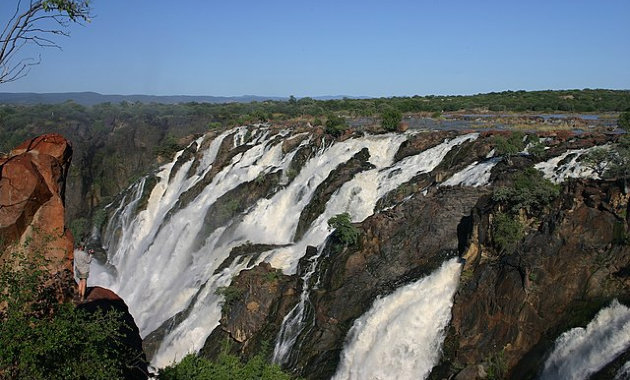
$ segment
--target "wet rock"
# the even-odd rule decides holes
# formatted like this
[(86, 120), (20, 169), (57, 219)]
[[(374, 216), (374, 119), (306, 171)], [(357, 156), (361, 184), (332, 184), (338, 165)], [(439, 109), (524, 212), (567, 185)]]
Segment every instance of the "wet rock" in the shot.
[(373, 215), (361, 224), (361, 237), (358, 244), (338, 251), (328, 244), (320, 269), (321, 279), (317, 290), (311, 293), (311, 297), (314, 313), (313, 323), (299, 339), (297, 358), (289, 367), (297, 369), (301, 376), (316, 379), (329, 378), (334, 373), (346, 335), (355, 319), (367, 311), (376, 297), (386, 295), (403, 285), (421, 278), (440, 266), (445, 259), (458, 255), (461, 239), (468, 239), (465, 233), (458, 234), (458, 227), (484, 191), (468, 188), (457, 188), (446, 191), (431, 190), (426, 197), (419, 194), (390, 210)]
[(583, 181), (571, 181), (564, 186), (563, 192), (551, 209), (538, 216), (540, 222), (535, 230), (530, 231), (512, 255), (497, 255), (489, 238), (488, 208), (482, 204), (477, 205), (474, 223), (478, 239), (471, 242), (478, 254), (477, 259), (465, 268), (452, 312), (453, 317), (446, 344), (450, 347), (442, 363), (472, 366), (486, 362), (489, 357), (501, 353), (510, 372), (510, 378), (528, 378), (536, 375), (544, 362), (545, 354), (559, 335), (570, 328), (586, 325), (600, 309), (614, 298), (630, 301), (630, 279), (616, 275), (630, 260), (630, 247), (624, 243), (615, 242), (614, 231), (620, 220), (611, 210), (610, 202), (620, 190), (615, 182)]
[(370, 154), (368, 148), (364, 148), (354, 155), (351, 159), (332, 170), (328, 176), (317, 188), (307, 206), (305, 206), (300, 215), (298, 225), (295, 232), (294, 241), (299, 241), (315, 219), (325, 211), (326, 204), (334, 192), (338, 190), (342, 185), (352, 179), (357, 173), (374, 168), (373, 164), (369, 163)]
[(267, 263), (262, 263), (250, 270), (243, 271), (234, 278), (229, 288), (230, 297), (227, 294), (219, 327), (210, 335), (201, 351), (202, 356), (213, 357), (219, 352), (224, 339), (228, 339), (234, 343), (234, 351), (245, 357), (253, 356), (264, 347), (273, 342), (282, 322), (282, 319), (297, 302), (299, 295), (295, 276), (287, 276)]

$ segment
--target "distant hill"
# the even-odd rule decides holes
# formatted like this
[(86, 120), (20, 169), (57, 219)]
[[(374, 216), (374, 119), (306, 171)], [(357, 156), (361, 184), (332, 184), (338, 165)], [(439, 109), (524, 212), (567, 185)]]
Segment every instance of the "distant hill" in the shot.
[[(200, 96), (178, 95), (167, 96), (145, 95), (105, 95), (94, 92), (43, 93), (0, 93), (0, 104), (22, 104), (26, 105), (41, 104), (59, 104), (71, 100), (78, 104), (88, 106), (107, 102), (118, 103), (125, 101), (130, 102), (173, 104), (193, 102), (204, 103), (247, 103), (255, 101), (261, 102), (267, 100), (287, 100), (289, 97), (269, 97), (250, 95), (236, 96), (232, 97), (216, 96)], [(320, 96), (313, 99), (321, 100), (340, 99), (345, 96)], [(366, 97), (349, 97), (354, 99)]]

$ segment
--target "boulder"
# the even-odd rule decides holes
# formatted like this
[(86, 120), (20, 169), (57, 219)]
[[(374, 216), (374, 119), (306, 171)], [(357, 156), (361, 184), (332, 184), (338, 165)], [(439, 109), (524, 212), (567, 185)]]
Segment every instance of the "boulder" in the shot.
[[(74, 239), (64, 223), (64, 206), (65, 184), (71, 160), (72, 150), (71, 143), (59, 134), (48, 134), (25, 141), (7, 155), (0, 158), (0, 249), (0, 261), (3, 261), (19, 250), (28, 255), (40, 254), (50, 260), (49, 269), (52, 274), (72, 270), (72, 263)], [(61, 293), (57, 295), (60, 300), (69, 295)]]

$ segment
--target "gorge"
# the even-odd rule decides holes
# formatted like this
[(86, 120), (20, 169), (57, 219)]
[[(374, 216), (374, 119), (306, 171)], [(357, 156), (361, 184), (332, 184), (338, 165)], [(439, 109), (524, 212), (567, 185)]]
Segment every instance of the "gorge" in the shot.
[[(258, 124), (200, 136), (157, 171), (139, 180), (105, 208), (107, 221), (92, 231), (92, 244), (104, 248), (94, 272), (94, 284), (115, 290), (127, 303), (143, 337), (145, 350), (155, 369), (174, 363), (192, 351), (213, 358), (227, 339), (234, 352), (246, 358), (268, 347), (269, 357), (293, 373), (308, 378), (363, 378), (369, 376), (412, 378), (532, 378), (561, 369), (560, 345), (576, 344), (560, 336), (579, 326), (595, 331), (601, 313), (611, 313), (623, 321), (625, 310), (615, 302), (629, 303), (627, 219), (628, 199), (622, 181), (602, 180), (584, 162), (591, 148), (617, 144), (618, 134), (542, 133), (543, 153), (528, 153), (535, 139), (521, 152), (507, 156), (497, 154), (497, 136), (509, 136), (510, 132), (418, 131), (372, 134), (354, 131), (335, 139), (318, 127), (293, 130)], [(527, 205), (513, 214), (522, 229), (508, 246), (499, 244), (497, 225), (509, 207), (496, 196), (497, 189), (508, 188), (533, 169), (558, 184), (554, 194), (539, 204)], [(615, 339), (616, 349), (589, 364), (592, 376), (621, 375), (630, 359), (628, 339)], [(328, 224), (330, 218), (346, 213), (358, 233), (355, 241), (348, 242)], [(620, 322), (616, 333), (628, 334), (628, 324)], [(596, 345), (596, 337), (581, 343)]]

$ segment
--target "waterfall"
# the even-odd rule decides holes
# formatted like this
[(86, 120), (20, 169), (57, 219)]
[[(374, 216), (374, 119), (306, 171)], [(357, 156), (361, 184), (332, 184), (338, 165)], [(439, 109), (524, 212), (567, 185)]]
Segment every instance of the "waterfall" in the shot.
[(440, 184), (440, 186), (468, 186), (475, 187), (484, 186), (489, 184), (492, 169), (497, 163), (501, 161), (501, 158), (493, 158), (479, 163), (475, 161), (459, 172), (455, 173), (452, 177)]
[(300, 334), (306, 325), (306, 307), (309, 300), (310, 288), (310, 280), (315, 273), (322, 253), (323, 246), (320, 246), (317, 252), (313, 257), (309, 258), (309, 266), (302, 278), (303, 288), (298, 304), (284, 317), (280, 330), (276, 339), (272, 360), (275, 364), (286, 364), (289, 358), (289, 355)]
[(614, 378), (614, 380), (627, 380), (630, 376), (630, 361), (628, 361), (619, 369)]
[(588, 178), (599, 179), (599, 175), (592, 170), (591, 168), (584, 166), (580, 163), (584, 156), (589, 153), (592, 149), (599, 148), (607, 149), (606, 145), (602, 146), (585, 149), (569, 150), (558, 156), (537, 164), (533, 167), (543, 172), (544, 177), (555, 183), (560, 183), (569, 178)]
[[(453, 147), (478, 138), (476, 133), (459, 136), (420, 153), (394, 163), (395, 153), (410, 134), (369, 135), (330, 144), (321, 144), (291, 181), (279, 183), (272, 195), (258, 200), (238, 216), (207, 233), (202, 229), (206, 215), (221, 196), (266, 174), (286, 172), (298, 149), (312, 143), (311, 138), (307, 138), (289, 152), (284, 152), (282, 142), (287, 139), (288, 131), (274, 132), (270, 129), (259, 126), (253, 129), (242, 127), (227, 131), (211, 140), (201, 136), (189, 149), (196, 147), (195, 157), (174, 165), (183, 156), (180, 151), (171, 163), (162, 166), (156, 174), (157, 183), (151, 191), (145, 209), (137, 213), (135, 204), (143, 192), (142, 186), (124, 201), (109, 208), (126, 217), (110, 217), (110, 224), (103, 235), (108, 254), (107, 263), (93, 264), (92, 284), (110, 288), (124, 298), (144, 337), (161, 328), (163, 337), (151, 363), (155, 368), (166, 366), (201, 348), (221, 318), (222, 296), (215, 294), (217, 288), (229, 285), (233, 276), (263, 260), (289, 274), (296, 273), (298, 263), (309, 245), (321, 247), (311, 263), (315, 267), (321, 248), (331, 231), (326, 220), (341, 212), (349, 212), (353, 222), (359, 222), (372, 215), (378, 199), (420, 173), (428, 173), (436, 167)], [(319, 185), (338, 167), (364, 148), (368, 149), (373, 169), (360, 172), (338, 189), (328, 201), (324, 212), (313, 221), (299, 241), (293, 241), (300, 213), (309, 203)], [(278, 357), (291, 350), (297, 335), (308, 321), (303, 321), (304, 307), (308, 302), (310, 277), (305, 278), (303, 298), (293, 313), (297, 328), (284, 326), (286, 347)], [(263, 252), (254, 263), (239, 258), (222, 266), (232, 249), (246, 243), (267, 244), (282, 247)], [(214, 166), (221, 148), (227, 143), (238, 149), (220, 170)], [(185, 310), (187, 315), (176, 323), (164, 323)], [(198, 191), (192, 198), (189, 194), (192, 188)], [(187, 203), (180, 201), (185, 194), (188, 199)], [(206, 179), (208, 174), (214, 174), (210, 181)]]
[(440, 268), (428, 276), (398, 289), (393, 293), (375, 301), (369, 311), (356, 320), (348, 334), (346, 343), (337, 372), (333, 378), (338, 380), (345, 379), (425, 379), (439, 360), (441, 346), (445, 337), (445, 330), (450, 320), (454, 294), (458, 285), (461, 265), (456, 259), (451, 259), (443, 264)]
[(601, 310), (585, 328), (578, 327), (563, 333), (556, 341), (552, 352), (545, 363), (541, 379), (586, 379), (601, 369), (630, 347), (630, 308), (620, 304), (617, 300), (613, 300), (609, 306)]
[[(407, 182), (414, 176), (420, 173), (427, 173), (434, 169), (454, 146), (476, 139), (479, 134), (467, 134), (443, 143), (435, 147), (422, 152), (415, 156), (408, 157), (392, 165), (395, 150), (389, 148), (386, 154), (381, 154), (369, 161), (377, 167), (357, 174), (354, 178), (347, 182), (331, 197), (326, 206), (326, 211), (314, 221), (302, 240), (293, 246), (278, 249), (269, 253), (268, 261), (275, 267), (281, 268), (287, 272), (294, 272), (300, 257), (299, 252), (303, 252), (309, 244), (318, 246), (318, 253), (310, 264), (314, 270), (321, 253), (323, 243), (330, 232), (327, 222), (334, 215), (345, 212), (350, 214), (352, 221), (359, 222), (373, 214), (375, 205), (380, 198), (403, 183)], [(275, 363), (283, 364), (287, 362), (288, 356), (297, 340), (299, 335), (310, 321), (306, 320), (305, 306), (307, 306), (310, 289), (308, 283), (312, 274), (310, 268), (302, 279), (304, 284), (299, 303), (294, 308), (284, 319), (275, 343), (273, 359)], [(385, 152), (372, 146), (370, 152), (378, 151)]]

